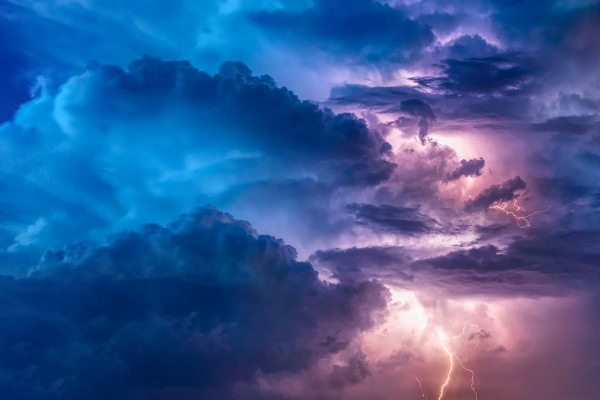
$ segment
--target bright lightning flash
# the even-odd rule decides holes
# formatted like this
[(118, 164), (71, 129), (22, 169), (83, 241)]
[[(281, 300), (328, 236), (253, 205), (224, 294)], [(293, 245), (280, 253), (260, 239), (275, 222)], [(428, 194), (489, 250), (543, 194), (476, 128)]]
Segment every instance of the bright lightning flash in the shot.
[(504, 213), (512, 217), (516, 220), (517, 226), (522, 229), (526, 228), (531, 227), (531, 217), (539, 213), (544, 213), (550, 210), (550, 206), (545, 210), (539, 210), (529, 214), (524, 214), (525, 208), (521, 207), (518, 203), (517, 199), (514, 199), (513, 203), (509, 205), (509, 202), (504, 202), (493, 204), (490, 208)]
[(445, 338), (446, 335), (438, 331), (439, 340), (440, 338), (440, 343), (443, 349), (449, 357), (449, 369), (445, 381), (442, 385), (440, 389), (440, 394), (437, 400), (442, 400), (446, 387), (449, 385), (454, 367), (454, 357), (451, 351), (448, 349)]
[[(474, 399), (478, 400), (478, 394), (475, 388), (475, 374), (474, 370), (466, 367), (456, 353), (452, 353), (447, 343), (451, 340), (456, 340), (460, 338), (465, 334), (467, 326), (475, 327), (480, 330), (477, 333), (478, 340), (479, 338), (479, 334), (482, 330), (478, 326), (467, 321), (464, 325), (461, 333), (448, 339), (448, 335), (444, 332), (438, 330), (438, 335), (441, 347), (449, 358), (449, 368), (445, 380), (441, 386), (438, 398), (437, 400), (442, 400), (444, 397), (446, 389), (450, 383), (454, 369), (455, 363), (455, 359), (463, 370), (469, 372), (471, 376), (470, 383), (470, 388), (474, 395)], [(422, 386), (420, 391), (423, 393)], [(477, 346), (479, 345), (479, 340), (478, 341)]]

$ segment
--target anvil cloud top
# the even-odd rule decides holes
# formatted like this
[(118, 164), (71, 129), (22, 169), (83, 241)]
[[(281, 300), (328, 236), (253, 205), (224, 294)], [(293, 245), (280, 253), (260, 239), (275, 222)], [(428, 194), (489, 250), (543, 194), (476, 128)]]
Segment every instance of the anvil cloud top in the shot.
[(0, 335), (0, 390), (3, 398), (25, 400), (69, 399), (378, 400), (552, 400), (595, 399), (600, 389), (600, 2), (589, 0), (536, 1), (460, 0), (275, 0), (127, 1), (105, 0), (0, 0)]

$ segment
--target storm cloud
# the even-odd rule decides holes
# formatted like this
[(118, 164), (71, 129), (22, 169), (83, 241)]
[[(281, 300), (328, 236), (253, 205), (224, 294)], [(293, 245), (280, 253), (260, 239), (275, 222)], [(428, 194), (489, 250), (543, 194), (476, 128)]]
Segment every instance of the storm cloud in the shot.
[(444, 181), (447, 182), (453, 181), (459, 179), (464, 176), (465, 177), (472, 177), (481, 175), (481, 171), (485, 165), (485, 162), (483, 158), (476, 159), (472, 159), (468, 160), (462, 159), (460, 162), (460, 166), (453, 171), (447, 175)]
[[(542, 0), (536, 2), (360, 0), (162, 1), (126, 2), (111, 0), (10, 0), (0, 4), (0, 183), (0, 381), (3, 399), (67, 399), (380, 400), (432, 398), (481, 398), (497, 400), (596, 398), (599, 338), (600, 114), (599, 2)], [(448, 352), (458, 367), (448, 376)]]
[(437, 224), (436, 220), (419, 212), (419, 208), (401, 207), (397, 207), (390, 205), (354, 204), (350, 204), (346, 208), (355, 215), (356, 222), (375, 231), (394, 233), (404, 235), (414, 235), (421, 234), (433, 231)]
[[(373, 325), (376, 311), (383, 311), (387, 293), (381, 285), (370, 282), (333, 284), (321, 283), (310, 263), (297, 261), (295, 250), (278, 239), (256, 233), (249, 224), (211, 208), (203, 208), (182, 216), (167, 226), (149, 225), (136, 232), (126, 232), (113, 236), (103, 245), (80, 244), (46, 254), (42, 262), (26, 279), (2, 278), (2, 312), (0, 380), (7, 397), (34, 399), (67, 398), (87, 398), (186, 397), (207, 395), (228, 398), (228, 391), (238, 382), (254, 382), (259, 371), (263, 374), (303, 371), (318, 360), (342, 350), (358, 331)], [(332, 380), (343, 385), (344, 376), (358, 380), (349, 368), (332, 370)]]
[(514, 192), (520, 190), (524, 190), (526, 187), (526, 182), (519, 176), (508, 180), (499, 185), (493, 185), (485, 189), (472, 199), (468, 200), (465, 205), (465, 209), (469, 211), (484, 210), (496, 202), (503, 202), (515, 199), (519, 195)]

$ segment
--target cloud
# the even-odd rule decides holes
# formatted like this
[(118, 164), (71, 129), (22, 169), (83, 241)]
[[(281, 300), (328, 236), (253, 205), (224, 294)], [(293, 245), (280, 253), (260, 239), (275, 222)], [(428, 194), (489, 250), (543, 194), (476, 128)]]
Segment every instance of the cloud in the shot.
[(495, 55), (499, 53), (499, 49), (497, 47), (490, 44), (480, 36), (475, 34), (476, 35), (464, 35), (455, 39), (448, 44), (447, 49), (450, 55), (450, 58), (459, 59), (464, 59), (478, 57), (487, 57)]
[(345, 249), (338, 249), (318, 250), (310, 257), (310, 261), (323, 269), (330, 271), (333, 278), (337, 279), (341, 282), (359, 282), (367, 279), (376, 279), (386, 282), (397, 279), (407, 281), (412, 279), (404, 267), (410, 262), (412, 258), (404, 248), (395, 246), (373, 246), (369, 247), (353, 247)]
[[(142, 57), (131, 62), (127, 69), (116, 66), (93, 64), (83, 73), (73, 77), (56, 92), (45, 90), (21, 108), (13, 120), (0, 128), (8, 143), (0, 149), (3, 169), (0, 180), (12, 193), (3, 200), (3, 207), (20, 226), (5, 230), (4, 235), (12, 237), (40, 218), (45, 218), (46, 226), (38, 244), (27, 250), (33, 252), (90, 237), (133, 227), (149, 218), (164, 223), (170, 215), (198, 204), (235, 205), (233, 211), (254, 217), (254, 205), (240, 201), (245, 197), (277, 198), (270, 208), (256, 218), (263, 228), (282, 229), (278, 221), (262, 217), (274, 213), (296, 216), (310, 214), (317, 205), (294, 202), (285, 195), (307, 197), (316, 185), (324, 196), (319, 209), (327, 214), (329, 199), (341, 188), (352, 190), (378, 185), (390, 178), (397, 165), (391, 161), (390, 146), (379, 132), (368, 127), (365, 121), (350, 113), (338, 113), (299, 98), (287, 88), (278, 86), (270, 76), (255, 76), (244, 63), (225, 62), (217, 74), (210, 75), (197, 69), (188, 61), (166, 61), (151, 57)], [(294, 193), (278, 190), (285, 185), (294, 188)], [(72, 229), (63, 229), (66, 220), (70, 221)], [(289, 212), (291, 204), (298, 210)]]
[(408, 99), (401, 102), (400, 110), (408, 114), (419, 118), (419, 138), (422, 145), (425, 145), (430, 125), (432, 124), (436, 117), (430, 106), (421, 100), (417, 99)]
[(40, 218), (33, 224), (27, 227), (26, 231), (20, 233), (14, 238), (14, 243), (9, 246), (7, 250), (10, 252), (15, 250), (21, 247), (29, 246), (37, 241), (37, 237), (44, 228), (47, 222), (42, 218)]
[(590, 132), (596, 133), (600, 131), (600, 118), (596, 113), (591, 115), (581, 115), (563, 116), (552, 118), (542, 122), (531, 124), (535, 131), (549, 132), (570, 135), (584, 135)]
[(460, 166), (446, 176), (443, 182), (448, 182), (460, 179), (462, 176), (469, 177), (480, 176), (485, 163), (484, 159), (480, 157), (468, 160), (462, 159), (460, 162)]
[[(178, 398), (182, 394), (226, 398), (237, 382), (254, 383), (258, 374), (295, 373), (311, 367), (316, 361), (343, 350), (356, 333), (371, 326), (378, 311), (384, 311), (387, 292), (378, 284), (371, 282), (328, 284), (319, 280), (316, 272), (309, 263), (296, 261), (295, 250), (278, 239), (256, 233), (249, 224), (210, 208), (202, 208), (181, 217), (167, 226), (148, 225), (139, 231), (119, 233), (100, 246), (80, 244), (46, 254), (39, 267), (24, 279), (1, 278), (2, 314), (0, 379), (5, 395), (11, 398), (43, 399), (60, 397), (76, 399), (153, 397)], [(358, 358), (334, 373), (336, 382), (343, 385), (343, 375), (356, 380), (363, 374)], [(354, 363), (360, 373), (354, 377)]]
[(483, 190), (474, 198), (467, 201), (464, 208), (468, 211), (485, 210), (490, 206), (496, 202), (500, 202), (512, 200), (519, 196), (515, 192), (519, 190), (524, 190), (526, 187), (526, 182), (519, 176), (508, 180), (499, 185), (493, 185)]
[(440, 64), (444, 77), (418, 77), (413, 80), (421, 85), (458, 94), (482, 94), (508, 92), (526, 90), (529, 82), (533, 78), (536, 66), (533, 60), (525, 58), (518, 54), (506, 54), (495, 56), (460, 59), (445, 59)]
[(348, 385), (358, 384), (365, 380), (369, 376), (371, 376), (371, 372), (367, 363), (365, 355), (359, 353), (350, 359), (346, 365), (335, 365), (330, 377), (331, 384), (334, 388), (338, 388)]
[(286, 44), (297, 43), (301, 47), (315, 47), (326, 52), (334, 57), (358, 63), (369, 63), (383, 67), (391, 63), (406, 63), (410, 61), (435, 39), (429, 27), (408, 17), (402, 10), (373, 0), (363, 0), (350, 3), (339, 0), (317, 0), (313, 6), (300, 12), (280, 10), (256, 13), (253, 18), (257, 25), (273, 34), (285, 39)]
[[(452, 342), (465, 365), (477, 371), (476, 387), (490, 400), (567, 397), (593, 398), (597, 368), (598, 277), (600, 205), (598, 131), (599, 10), (595, 1), (530, 2), (482, 1), (256, 1), (148, 2), (24, 0), (1, 4), (0, 46), (5, 74), (0, 116), (7, 118), (25, 100), (10, 122), (0, 126), (0, 184), (5, 190), (0, 206), (0, 262), (3, 271), (21, 278), (0, 278), (0, 385), (6, 398), (173, 398), (350, 400), (421, 396), (413, 376), (422, 377), (426, 396), (433, 398), (448, 364), (435, 331), (458, 332), (463, 320), (476, 321), (492, 336), (462, 359), (463, 343)], [(522, 230), (503, 213), (473, 213), (514, 198), (527, 188), (526, 212), (551, 208)], [(274, 237), (258, 235), (251, 226), (212, 209), (200, 209), (167, 226), (167, 219), (198, 204), (213, 204), (253, 223), (256, 229), (294, 240), (297, 252)], [(387, 299), (383, 284), (390, 286), (394, 299), (387, 305), (390, 324), (373, 326)], [(470, 394), (467, 372), (458, 370), (452, 382)], [(328, 109), (303, 98), (322, 99), (335, 83)], [(105, 238), (115, 234), (102, 245), (82, 243), (57, 250), (74, 241)], [(30, 276), (23, 276), (46, 249), (52, 249)], [(41, 83), (29, 101), (26, 89), (39, 77)], [(468, 187), (460, 178), (483, 175)], [(497, 382), (513, 382), (498, 392)], [(424, 146), (415, 145), (416, 129)], [(136, 229), (147, 220), (159, 223)]]
[(517, 237), (502, 250), (495, 246), (488, 245), (450, 252), (441, 256), (413, 261), (409, 270), (413, 275), (427, 274), (426, 268), (432, 268), (438, 271), (429, 274), (429, 280), (440, 280), (450, 289), (465, 293), (477, 291), (500, 294), (509, 293), (518, 293), (535, 296), (539, 295), (556, 296), (574, 290), (592, 290), (599, 274), (594, 262), (600, 254), (600, 248), (596, 243), (599, 231), (581, 231), (573, 230), (556, 232), (533, 232), (523, 237)]
[(384, 232), (410, 236), (432, 232), (436, 227), (438, 221), (419, 212), (419, 208), (403, 207), (397, 207), (390, 205), (386, 205), (358, 204), (354, 203), (347, 206), (347, 210), (354, 213), (357, 224), (365, 226), (377, 232)]

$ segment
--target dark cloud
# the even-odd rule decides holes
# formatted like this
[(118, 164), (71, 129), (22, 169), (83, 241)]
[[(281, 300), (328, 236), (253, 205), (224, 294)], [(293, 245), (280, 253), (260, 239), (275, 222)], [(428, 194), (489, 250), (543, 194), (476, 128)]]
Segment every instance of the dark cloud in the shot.
[(447, 59), (441, 62), (440, 66), (444, 77), (424, 77), (414, 78), (414, 81), (424, 86), (457, 94), (473, 94), (510, 93), (526, 90), (535, 73), (536, 69), (534, 61), (517, 54), (506, 54), (494, 56), (460, 59)]
[(431, 27), (433, 31), (437, 34), (441, 33), (444, 34), (451, 32), (460, 26), (460, 17), (452, 13), (436, 11), (435, 12), (426, 14), (419, 15), (416, 19), (421, 22)]
[(455, 39), (448, 45), (446, 50), (449, 52), (450, 58), (457, 59), (467, 59), (477, 57), (489, 57), (498, 54), (499, 50), (497, 47), (490, 44), (478, 35), (464, 35)]
[[(145, 57), (131, 62), (127, 70), (112, 66), (102, 66), (97, 68), (77, 91), (83, 96), (77, 103), (67, 105), (76, 120), (91, 108), (95, 109), (94, 119), (100, 120), (107, 119), (115, 121), (121, 118), (135, 118), (168, 111), (174, 107), (180, 107), (184, 113), (189, 110), (195, 113), (198, 130), (195, 136), (188, 139), (192, 145), (200, 146), (229, 145), (233, 147), (265, 151), (291, 157), (291, 153), (309, 158), (338, 160), (344, 162), (366, 158), (378, 158), (385, 142), (377, 132), (369, 131), (365, 122), (350, 114), (336, 114), (328, 109), (321, 109), (314, 103), (300, 100), (294, 93), (284, 87), (278, 87), (270, 76), (254, 76), (248, 67), (240, 62), (227, 62), (222, 64), (218, 74), (211, 76), (196, 69), (188, 61), (165, 61), (155, 58)], [(209, 126), (216, 126), (223, 129), (218, 137)], [(244, 134), (238, 133), (243, 128)]]
[(557, 199), (564, 203), (571, 203), (593, 195), (595, 188), (596, 187), (588, 182), (579, 182), (571, 178), (564, 176), (561, 177), (557, 176), (553, 178), (541, 178), (535, 179), (532, 183), (541, 194), (547, 197)]
[[(513, 87), (510, 94), (503, 96), (493, 93), (457, 93), (443, 89), (433, 81), (447, 78), (433, 78), (432, 83), (426, 83), (430, 78), (424, 77), (423, 86), (411, 87), (407, 86), (385, 87), (373, 87), (351, 84), (332, 88), (330, 103), (340, 105), (357, 105), (372, 110), (400, 115), (404, 113), (399, 105), (404, 100), (417, 98), (435, 109), (436, 123), (440, 130), (450, 129), (454, 131), (491, 126), (503, 129), (518, 121), (529, 121), (532, 104), (528, 91), (524, 88)], [(409, 125), (401, 118), (395, 124), (405, 129)]]
[(425, 47), (433, 43), (434, 36), (429, 27), (417, 21), (411, 19), (401, 10), (373, 0), (364, 0), (349, 2), (338, 0), (317, 0), (312, 7), (300, 12), (292, 12), (285, 10), (256, 13), (253, 18), (257, 25), (285, 39), (287, 43), (295, 42), (303, 46), (316, 47), (333, 56), (351, 60), (360, 63), (371, 63), (384, 66), (390, 63), (405, 62), (412, 59)]
[(496, 202), (500, 202), (512, 200), (519, 196), (515, 192), (519, 190), (524, 190), (526, 187), (526, 182), (519, 176), (508, 180), (499, 185), (493, 185), (485, 189), (474, 198), (467, 201), (465, 207), (467, 211), (483, 210), (487, 209)]
[[(3, 166), (0, 181), (12, 193), (3, 200), (3, 209), (9, 212), (12, 226), (2, 226), (0, 240), (14, 238), (41, 217), (48, 222), (36, 243), (18, 251), (29, 251), (37, 258), (41, 249), (88, 238), (91, 230), (114, 232), (141, 223), (148, 217), (163, 223), (171, 215), (198, 203), (235, 204), (247, 211), (254, 204), (241, 204), (242, 189), (263, 190), (263, 198), (274, 197), (268, 191), (277, 189), (277, 182), (301, 182), (309, 177), (329, 195), (341, 188), (354, 188), (377, 185), (389, 179), (396, 166), (391, 160), (390, 146), (378, 131), (368, 128), (366, 122), (352, 114), (335, 112), (299, 98), (287, 88), (278, 86), (269, 75), (255, 76), (244, 63), (225, 62), (217, 74), (210, 75), (197, 69), (186, 61), (166, 61), (151, 57), (141, 57), (126, 67), (92, 64), (86, 72), (71, 79), (56, 92), (44, 91), (24, 108), (14, 120), (0, 127), (7, 142), (0, 150)], [(310, 185), (298, 184), (294, 194), (308, 195), (311, 191)], [(285, 204), (293, 203), (279, 197), (280, 201), (270, 205), (281, 214)], [(320, 210), (325, 210), (329, 199), (326, 195)], [(72, 229), (62, 229), (67, 219)], [(286, 208), (287, 215), (297, 215)]]
[(552, 118), (540, 123), (531, 124), (533, 128), (538, 131), (549, 132), (570, 135), (584, 135), (590, 132), (594, 132), (596, 133), (600, 132), (600, 117), (595, 114), (593, 115), (564, 116)]
[(377, 232), (384, 232), (410, 236), (433, 232), (438, 224), (436, 220), (419, 212), (419, 208), (403, 207), (398, 207), (390, 205), (386, 205), (358, 204), (354, 203), (347, 206), (347, 210), (353, 213), (357, 224), (365, 226)]
[[(577, 288), (595, 286), (600, 272), (597, 267), (597, 260), (600, 255), (600, 246), (597, 242), (600, 232), (596, 231), (573, 231), (556, 232), (533, 232), (524, 237), (517, 237), (505, 249), (501, 250), (495, 246), (489, 245), (451, 252), (445, 255), (429, 259), (414, 261), (412, 265), (414, 273), (424, 267), (428, 267), (455, 272), (465, 271), (475, 273), (461, 277), (465, 283), (471, 278), (473, 283), (486, 281), (490, 283), (497, 281), (500, 285), (503, 279), (509, 277), (513, 279), (512, 284), (521, 284), (523, 290), (527, 291), (527, 286), (551, 282)], [(556, 290), (555, 286), (547, 289), (549, 293)], [(512, 272), (518, 274), (506, 275), (501, 272)], [(502, 291), (502, 284), (497, 288)]]
[(488, 225), (476, 225), (474, 230), (479, 236), (478, 241), (485, 240), (495, 237), (501, 234), (506, 231), (509, 227), (509, 225), (495, 224)]
[(425, 145), (430, 125), (432, 124), (436, 117), (434, 112), (428, 104), (418, 99), (410, 99), (406, 100), (402, 100), (400, 110), (408, 114), (419, 118), (418, 125), (419, 123), (419, 138), (422, 145)]
[(332, 277), (337, 279), (341, 282), (358, 282), (368, 279), (375, 278), (384, 281), (391, 279), (411, 280), (411, 276), (405, 271), (405, 267), (411, 259), (404, 248), (393, 246), (376, 246), (358, 248), (318, 250), (310, 258), (311, 262), (332, 272)]
[[(385, 282), (394, 282), (397, 286), (421, 288), (431, 286), (457, 294), (471, 296), (478, 293), (496, 296), (503, 296), (510, 293), (522, 296), (556, 296), (575, 290), (595, 290), (600, 274), (596, 261), (600, 257), (599, 230), (547, 232), (536, 230), (527, 232), (522, 236), (514, 236), (506, 247), (502, 249), (494, 245), (486, 245), (453, 251), (446, 254), (429, 258), (414, 259), (406, 248), (394, 246), (380, 246), (360, 248), (320, 250), (311, 257), (311, 261), (321, 268), (332, 272), (334, 277), (343, 282), (358, 282), (362, 280), (375, 278)], [(505, 231), (508, 227), (501, 225), (477, 227), (476, 232), (485, 238), (494, 237)]]
[[(373, 312), (385, 306), (386, 291), (375, 282), (324, 284), (309, 263), (296, 261), (295, 249), (272, 237), (257, 234), (249, 224), (212, 209), (199, 209), (166, 226), (147, 225), (140, 231), (115, 235), (103, 247), (81, 244), (46, 254), (42, 263), (27, 279), (2, 278), (0, 345), (1, 352), (0, 373), (4, 396), (16, 399), (192, 398), (203, 397), (228, 398), (228, 391), (241, 382), (253, 382), (259, 372), (265, 374), (302, 371), (321, 358), (342, 350), (357, 331), (372, 326)], [(350, 382), (361, 377), (360, 359), (356, 359), (338, 371), (334, 380), (341, 384), (345, 375)]]
[(443, 181), (448, 182), (459, 179), (464, 176), (469, 177), (480, 176), (485, 163), (484, 158), (477, 158), (468, 160), (462, 159), (460, 162), (460, 166), (446, 176), (445, 180)]
[(345, 365), (335, 365), (330, 376), (330, 382), (333, 387), (338, 389), (344, 386), (356, 384), (360, 383), (372, 374), (366, 361), (366, 356), (361, 353), (354, 355)]
[(415, 266), (426, 265), (439, 269), (454, 270), (473, 270), (493, 272), (502, 271), (508, 269), (523, 269), (531, 265), (525, 261), (517, 258), (507, 256), (501, 253), (497, 247), (490, 245), (481, 247), (452, 252), (446, 255), (435, 258), (422, 261), (418, 261), (414, 263)]

